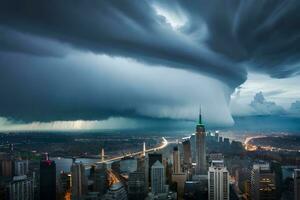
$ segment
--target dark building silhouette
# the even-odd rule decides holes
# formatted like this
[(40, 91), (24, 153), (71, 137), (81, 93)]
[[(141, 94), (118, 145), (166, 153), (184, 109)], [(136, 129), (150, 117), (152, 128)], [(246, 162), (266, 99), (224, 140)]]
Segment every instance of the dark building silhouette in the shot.
[(56, 166), (55, 162), (47, 159), (48, 160), (42, 160), (40, 163), (40, 199), (45, 200), (51, 200), (56, 199)]
[(192, 160), (191, 145), (190, 139), (185, 139), (182, 143), (183, 147), (183, 151), (184, 163), (185, 166), (190, 166), (192, 164)]

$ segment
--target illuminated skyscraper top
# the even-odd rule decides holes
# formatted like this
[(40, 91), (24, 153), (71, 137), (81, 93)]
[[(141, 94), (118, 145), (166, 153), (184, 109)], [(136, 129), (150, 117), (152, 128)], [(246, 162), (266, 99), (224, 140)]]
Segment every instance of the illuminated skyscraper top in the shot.
[(202, 120), (201, 106), (200, 105), (199, 116), (198, 123), (196, 127), (197, 132), (199, 128), (199, 131), (201, 128), (201, 131), (205, 132), (205, 128), (203, 123)]
[(196, 173), (199, 174), (205, 174), (207, 173), (206, 164), (205, 139), (205, 128), (203, 123), (202, 121), (201, 108), (200, 106), (199, 118), (198, 125), (197, 123), (196, 130)]

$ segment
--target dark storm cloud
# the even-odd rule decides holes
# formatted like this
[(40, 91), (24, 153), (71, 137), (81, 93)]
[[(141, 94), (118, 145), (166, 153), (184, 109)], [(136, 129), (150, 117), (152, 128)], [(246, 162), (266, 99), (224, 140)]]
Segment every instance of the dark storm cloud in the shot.
[(16, 52), (30, 54), (38, 56), (47, 56), (62, 57), (66, 55), (68, 48), (63, 45), (57, 42), (51, 41), (53, 40), (48, 40), (44, 38), (40, 38), (36, 36), (33, 36), (14, 31), (6, 27), (1, 27), (0, 25), (0, 51), (7, 52)]
[(204, 49), (199, 46), (184, 35), (175, 31), (168, 25), (164, 22), (162, 17), (158, 17), (150, 4), (146, 1), (141, 1), (137, 0), (133, 1), (100, 1), (96, 0), (90, 1), (44, 1), (34, 0), (29, 2), (23, 1), (7, 1), (2, 3), (0, 10), (0, 23), (6, 26), (19, 31), (51, 38), (68, 43), (76, 47), (99, 53), (129, 57), (150, 63), (196, 70), (210, 75), (222, 80), (231, 86), (235, 86), (241, 83), (245, 80), (245, 70), (241, 69), (237, 70), (234, 69), (234, 63), (215, 52)]
[[(203, 110), (206, 114), (205, 119), (209, 119), (213, 123), (230, 123), (231, 117), (227, 107), (224, 92), (226, 88), (222, 83), (211, 78), (182, 70), (159, 67), (153, 68), (125, 58), (113, 58), (106, 56), (100, 56), (89, 53), (73, 52), (73, 54), (63, 59), (54, 57), (50, 58), (31, 56), (20, 54), (6, 54), (0, 53), (0, 62), (4, 64), (0, 68), (0, 116), (27, 122), (40, 121), (44, 122), (70, 120), (99, 120), (111, 117), (157, 118), (186, 119), (190, 120), (197, 116), (197, 108), (200, 102), (208, 108)], [(215, 117), (215, 113), (223, 113)]]
[[(233, 0), (229, 1), (216, 0), (208, 2), (204, 0), (196, 1), (182, 1), (160, 1), (159, 4), (166, 7), (173, 5), (177, 2), (176, 6), (184, 10), (189, 18), (188, 23), (184, 29), (187, 34), (194, 35), (191, 33), (199, 31), (202, 27), (201, 21), (207, 26), (208, 32), (208, 38), (206, 42), (209, 48), (218, 53), (233, 61), (247, 63), (248, 67), (257, 71), (264, 72), (276, 78), (283, 78), (299, 74), (300, 67), (299, 63), (300, 41), (300, 15), (299, 11), (300, 7), (300, 2), (296, 0), (286, 1), (279, 0), (267, 1), (254, 0), (248, 1)], [(234, 65), (236, 70), (241, 69)]]
[[(144, 102), (148, 99), (128, 99), (124, 108), (119, 105), (120, 101), (112, 101), (123, 96), (115, 96), (116, 87), (101, 87), (97, 97), (93, 99), (87, 99), (94, 95), (91, 91), (98, 90), (99, 84), (104, 84), (110, 81), (110, 77), (99, 77), (92, 73), (82, 72), (80, 68), (72, 69), (73, 63), (65, 63), (58, 67), (52, 59), (61, 59), (77, 50), (88, 51), (98, 54), (104, 54), (113, 56), (128, 57), (149, 64), (159, 65), (196, 71), (220, 80), (229, 86), (231, 91), (246, 80), (247, 69), (263, 72), (277, 78), (283, 78), (299, 74), (300, 22), (300, 1), (263, 1), (259, 0), (243, 1), (236, 0), (226, 1), (222, 0), (208, 1), (201, 0), (189, 1), (172, 0), (166, 1), (119, 0), (63, 1), (47, 1), (33, 0), (29, 1), (7, 0), (0, 3), (0, 70), (1, 94), (6, 96), (0, 99), (0, 115), (8, 116), (29, 121), (36, 120), (66, 120), (82, 118), (91, 119), (105, 118), (111, 116), (133, 116), (140, 115), (136, 110), (136, 105), (131, 105), (131, 101)], [(170, 12), (174, 11), (179, 12), (186, 18), (184, 25), (175, 30), (168, 22), (167, 16), (159, 16), (154, 6), (163, 8)], [(13, 53), (21, 54), (22, 59), (16, 61), (13, 56), (6, 56)], [(44, 57), (42, 61), (33, 60), (31, 56)], [(162, 99), (153, 97), (156, 101), (153, 105), (161, 103)], [(82, 80), (82, 76), (90, 77), (87, 84), (86, 79)], [(108, 110), (105, 102), (112, 102)], [(229, 98), (230, 92), (225, 92), (225, 96)], [(131, 91), (116, 90), (120, 92), (133, 92)], [(163, 104), (169, 104), (165, 98)], [(77, 89), (72, 91), (72, 85)], [(78, 83), (80, 79), (84, 85)]]

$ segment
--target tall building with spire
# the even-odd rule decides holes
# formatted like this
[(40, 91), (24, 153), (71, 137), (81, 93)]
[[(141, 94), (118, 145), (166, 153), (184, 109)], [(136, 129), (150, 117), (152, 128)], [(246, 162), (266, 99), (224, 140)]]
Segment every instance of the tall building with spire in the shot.
[(199, 120), (197, 125), (196, 128), (196, 174), (198, 175), (202, 175), (207, 174), (206, 163), (206, 157), (205, 132), (205, 127), (203, 123), (202, 124), (201, 107), (200, 109), (199, 116)]

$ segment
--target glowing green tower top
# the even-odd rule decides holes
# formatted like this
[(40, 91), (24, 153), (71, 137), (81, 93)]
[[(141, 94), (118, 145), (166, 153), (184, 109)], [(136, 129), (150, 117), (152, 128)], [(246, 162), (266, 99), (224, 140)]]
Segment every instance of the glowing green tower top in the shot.
[(203, 122), (202, 121), (201, 107), (200, 105), (199, 116), (198, 122), (197, 126), (204, 126)]
[(196, 127), (197, 131), (205, 131), (203, 122), (202, 121), (201, 107), (200, 105), (199, 118), (198, 123)]

